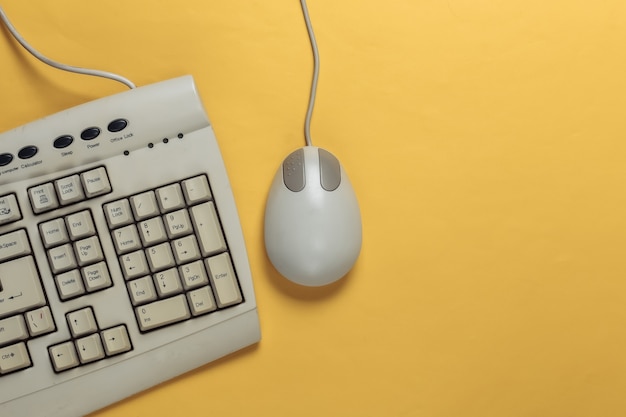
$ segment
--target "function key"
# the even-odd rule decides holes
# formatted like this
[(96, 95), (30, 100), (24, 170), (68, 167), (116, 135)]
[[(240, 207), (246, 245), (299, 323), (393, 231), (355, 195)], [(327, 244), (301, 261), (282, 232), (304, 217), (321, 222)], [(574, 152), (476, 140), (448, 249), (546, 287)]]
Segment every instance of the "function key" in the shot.
[(85, 129), (81, 134), (81, 138), (84, 140), (92, 140), (98, 137), (101, 131), (98, 127), (92, 127)]
[(0, 155), (0, 166), (5, 166), (12, 162), (13, 158), (14, 158), (12, 154), (8, 153), (3, 153), (1, 154)]
[(27, 159), (31, 158), (37, 154), (38, 150), (39, 149), (35, 146), (31, 145), (24, 147), (18, 152), (18, 157), (21, 159)]
[(112, 133), (118, 132), (126, 128), (128, 124), (128, 121), (120, 118), (121, 119), (112, 120), (114, 121), (110, 122), (107, 128), (109, 132), (114, 132)]
[(66, 148), (67, 147), (72, 144), (72, 143), (74, 139), (71, 135), (64, 135), (59, 137), (54, 141), (53, 146), (58, 149)]

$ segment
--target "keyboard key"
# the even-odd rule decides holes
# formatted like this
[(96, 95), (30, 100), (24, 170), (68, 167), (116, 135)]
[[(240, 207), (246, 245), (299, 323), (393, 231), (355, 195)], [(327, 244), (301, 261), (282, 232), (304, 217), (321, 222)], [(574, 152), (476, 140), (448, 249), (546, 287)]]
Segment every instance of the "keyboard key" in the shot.
[(207, 202), (191, 208), (191, 215), (194, 227), (199, 238), (200, 247), (203, 256), (208, 256), (217, 253), (225, 251), (226, 247), (225, 241), (213, 202)]
[(91, 265), (82, 268), (82, 274), (85, 285), (88, 292), (92, 292), (106, 288), (112, 286), (112, 282), (106, 262), (103, 261), (98, 263)]
[(124, 275), (127, 280), (140, 277), (149, 273), (149, 270), (144, 252), (145, 251), (139, 250), (119, 257), (120, 261)]
[(166, 242), (146, 249), (146, 255), (151, 272), (156, 272), (168, 268), (173, 267), (175, 263), (170, 243)]
[(33, 337), (54, 331), (56, 329), (55, 326), (50, 309), (47, 305), (38, 309), (26, 313), (26, 317), (30, 333)]
[(36, 307), (42, 306), (46, 304), (45, 298), (38, 273), (32, 256), (27, 256), (0, 264), (0, 319)]
[(0, 225), (7, 224), (21, 219), (21, 214), (17, 200), (15, 194), (11, 194), (0, 197)]
[(139, 249), (142, 247), (138, 232), (136, 227), (133, 223), (132, 225), (125, 226), (113, 231), (112, 234), (113, 240), (117, 253), (120, 254)]
[(98, 236), (92, 236), (85, 239), (83, 239), (74, 243), (75, 251), (77, 258), (78, 264), (81, 266), (101, 261), (104, 257)]
[(157, 204), (155, 195), (153, 191), (149, 191), (139, 194), (135, 195), (130, 198), (130, 204), (136, 220), (139, 221), (151, 217), (157, 216), (159, 213), (158, 205)]
[(28, 189), (29, 198), (31, 202), (32, 208), (34, 213), (39, 213), (59, 207), (53, 183), (45, 183)]
[(200, 258), (200, 252), (198, 246), (196, 237), (192, 235), (187, 236), (172, 242), (172, 248), (173, 248), (176, 261), (179, 265), (187, 262), (189, 262)]
[(195, 290), (191, 291), (187, 294), (189, 303), (191, 307), (191, 311), (194, 316), (205, 314), (210, 312), (216, 310), (217, 307), (214, 300), (210, 287), (206, 286)]
[(83, 294), (85, 293), (85, 289), (83, 283), (80, 273), (77, 269), (75, 269), (65, 273), (55, 276), (55, 280), (59, 296), (62, 300), (66, 300)]
[(13, 258), (32, 253), (25, 229), (21, 229), (0, 236), (0, 261), (4, 261)]
[(203, 263), (201, 260), (179, 267), (180, 275), (182, 278), (183, 284), (186, 289), (190, 289), (199, 287), (208, 284), (208, 279), (205, 268)]
[(93, 235), (96, 231), (91, 214), (88, 210), (86, 210), (67, 216), (66, 219), (67, 229), (72, 240), (76, 240), (85, 237)]
[(47, 248), (69, 242), (69, 235), (63, 218), (58, 218), (46, 222), (39, 225), (40, 234), (44, 245)]
[(135, 309), (139, 325), (141, 331), (147, 331), (173, 323), (184, 320), (190, 317), (189, 309), (184, 295), (181, 294), (176, 296), (144, 305)]
[(206, 176), (203, 175), (189, 179), (182, 182), (183, 190), (187, 203), (190, 205), (200, 202), (203, 202), (211, 199), (212, 197), (209, 185)]
[(0, 375), (6, 374), (10, 372), (29, 367), (31, 364), (30, 358), (25, 344), (22, 342), (12, 345), (0, 349)]
[(87, 198), (89, 198), (108, 193), (112, 190), (106, 171), (104, 167), (100, 167), (81, 174), (81, 180), (83, 184), (85, 192)]
[(172, 294), (176, 294), (181, 292), (183, 288), (176, 268), (172, 268), (167, 270), (160, 272), (154, 275), (154, 278), (159, 296), (164, 297)]
[(29, 335), (25, 322), (23, 315), (14, 315), (16, 316), (9, 317), (5, 319), (0, 320), (0, 345), (4, 345), (10, 343), (15, 342), (26, 339)]
[(218, 305), (221, 308), (242, 302), (242, 297), (236, 277), (232, 268), (232, 264), (228, 253), (223, 253), (206, 260), (207, 268), (209, 271), (211, 283), (215, 292)]
[(75, 347), (74, 342), (68, 341), (63, 343), (49, 347), (49, 354), (55, 371), (59, 372), (76, 367), (80, 364)]
[(101, 336), (104, 343), (105, 352), (107, 356), (111, 356), (130, 351), (132, 347), (127, 329), (124, 325), (119, 326), (108, 329), (101, 332)]
[(164, 228), (163, 221), (161, 217), (156, 217), (140, 222), (138, 226), (141, 234), (141, 240), (144, 246), (148, 246), (163, 242), (163, 241), (167, 240), (167, 235)]
[(188, 212), (185, 208), (177, 211), (170, 213), (164, 216), (166, 227), (167, 233), (170, 238), (174, 238), (186, 235), (192, 232), (192, 228)]
[(70, 270), (77, 267), (76, 259), (75, 259), (73, 250), (71, 244), (65, 244), (48, 250), (48, 257), (51, 267), (53, 273), (56, 274)]
[(92, 308), (88, 307), (68, 313), (67, 312), (66, 318), (71, 332), (74, 337), (79, 337), (88, 334), (96, 332), (98, 329), (94, 314)]
[(83, 364), (92, 362), (101, 359), (105, 357), (104, 347), (98, 333), (96, 333), (76, 340), (76, 349), (77, 349), (80, 361)]
[(185, 201), (179, 184), (173, 184), (157, 189), (156, 192), (157, 199), (161, 212), (164, 213), (182, 208), (185, 206)]
[(152, 277), (146, 276), (132, 281), (127, 284), (128, 290), (131, 297), (131, 301), (134, 306), (144, 304), (148, 302), (155, 301), (157, 298), (155, 289)]
[(79, 175), (74, 175), (59, 179), (54, 182), (57, 192), (59, 199), (61, 205), (66, 205), (80, 201), (84, 199), (85, 197), (82, 187)]
[(104, 205), (104, 211), (107, 222), (110, 228), (114, 228), (132, 223), (134, 219), (133, 216), (129, 201), (126, 198), (121, 200), (115, 201)]

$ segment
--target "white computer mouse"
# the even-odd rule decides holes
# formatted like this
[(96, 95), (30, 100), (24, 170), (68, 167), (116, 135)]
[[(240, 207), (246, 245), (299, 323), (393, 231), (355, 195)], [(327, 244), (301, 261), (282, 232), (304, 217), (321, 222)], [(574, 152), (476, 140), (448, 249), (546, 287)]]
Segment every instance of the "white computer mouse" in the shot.
[(354, 190), (342, 166), (336, 157), (326, 150), (312, 146), (306, 146), (291, 153), (279, 167), (271, 186), (266, 205), (264, 230), (266, 251), (274, 267), (285, 277), (291, 281), (306, 286), (321, 286), (335, 282), (347, 274), (357, 260), (361, 248), (362, 232), (360, 209)]

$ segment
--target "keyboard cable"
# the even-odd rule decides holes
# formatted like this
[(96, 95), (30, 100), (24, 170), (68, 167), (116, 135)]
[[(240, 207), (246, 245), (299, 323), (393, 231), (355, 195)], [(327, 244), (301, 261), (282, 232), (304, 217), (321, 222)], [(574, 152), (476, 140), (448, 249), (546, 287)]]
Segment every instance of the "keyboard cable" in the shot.
[(57, 69), (70, 72), (84, 75), (101, 77), (113, 80), (121, 83), (132, 89), (136, 88), (135, 84), (126, 78), (122, 76), (109, 72), (72, 66), (61, 63), (48, 58), (39, 52), (26, 41), (24, 37), (22, 37), (11, 23), (0, 5), (0, 18), (13, 37), (19, 42), (21, 46), (37, 59), (46, 64)]

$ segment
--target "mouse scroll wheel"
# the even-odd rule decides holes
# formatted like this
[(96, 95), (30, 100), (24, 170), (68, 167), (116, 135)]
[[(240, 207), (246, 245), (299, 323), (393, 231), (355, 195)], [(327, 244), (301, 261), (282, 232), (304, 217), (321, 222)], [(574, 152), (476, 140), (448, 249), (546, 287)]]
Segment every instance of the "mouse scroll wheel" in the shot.
[(283, 180), (286, 187), (293, 192), (298, 192), (303, 190), (305, 186), (305, 174), (304, 149), (298, 149), (290, 154), (283, 163)]
[(320, 176), (320, 180), (322, 188), (327, 191), (333, 191), (338, 188), (341, 182), (341, 173), (340, 164), (336, 157), (326, 150), (320, 148), (319, 151)]

